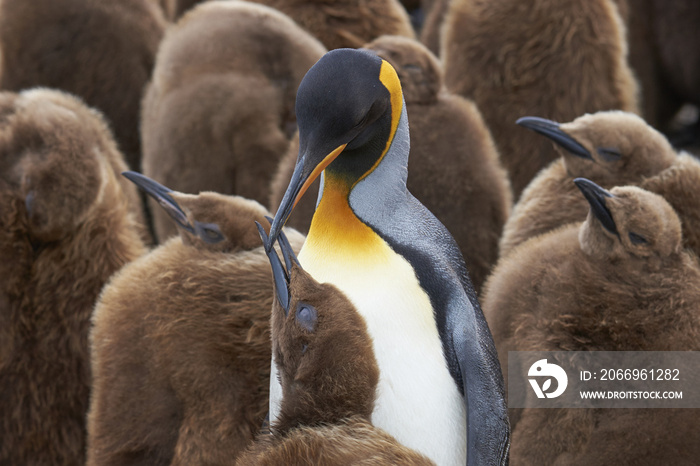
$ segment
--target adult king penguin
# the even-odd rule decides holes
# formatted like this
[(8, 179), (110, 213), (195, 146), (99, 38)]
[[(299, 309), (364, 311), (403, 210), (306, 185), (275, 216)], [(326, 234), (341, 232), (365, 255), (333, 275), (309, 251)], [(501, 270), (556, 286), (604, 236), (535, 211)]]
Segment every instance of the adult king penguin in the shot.
[[(271, 248), (294, 207), (311, 183), (324, 172), (318, 202), (307, 239), (299, 255), (300, 263), (317, 281), (331, 283), (344, 292), (367, 323), (380, 373), (371, 422), (396, 437), (398, 441), (421, 452), (439, 464), (495, 465), (507, 463), (510, 433), (504, 396), (503, 380), (492, 337), (482, 313), (457, 244), (442, 224), (406, 190), (409, 137), (407, 117), (399, 78), (390, 64), (369, 51), (338, 49), (325, 54), (305, 75), (297, 94), (296, 109), (300, 138), (299, 154), (291, 180), (273, 222), (267, 247)], [(276, 419), (281, 395), (276, 376), (271, 377), (271, 419)]]

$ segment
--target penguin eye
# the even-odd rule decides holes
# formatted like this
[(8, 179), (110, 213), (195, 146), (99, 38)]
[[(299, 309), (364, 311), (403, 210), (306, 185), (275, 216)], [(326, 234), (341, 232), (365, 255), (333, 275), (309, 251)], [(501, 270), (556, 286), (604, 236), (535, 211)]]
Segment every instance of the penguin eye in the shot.
[(601, 156), (605, 160), (610, 162), (619, 160), (622, 156), (619, 150), (616, 149), (616, 148), (605, 147), (601, 148), (598, 148), (597, 151)]
[(634, 244), (645, 244), (649, 242), (643, 237), (639, 235), (632, 232), (631, 233), (630, 231), (629, 236), (630, 241)]
[(217, 224), (211, 223), (202, 223), (195, 221), (195, 228), (198, 236), (204, 241), (208, 243), (213, 244), (220, 242), (224, 239), (224, 235), (221, 232)]
[(296, 321), (305, 331), (314, 332), (317, 321), (317, 313), (316, 309), (312, 306), (304, 303), (299, 303), (295, 316)]

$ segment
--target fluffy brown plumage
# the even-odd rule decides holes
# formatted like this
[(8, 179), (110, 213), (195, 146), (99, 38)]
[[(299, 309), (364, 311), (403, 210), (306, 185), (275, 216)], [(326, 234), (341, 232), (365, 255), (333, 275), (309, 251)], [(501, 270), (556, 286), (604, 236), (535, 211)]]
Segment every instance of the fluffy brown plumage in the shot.
[[(478, 290), (498, 256), (498, 241), (510, 210), (512, 197), (506, 173), (500, 164), (496, 148), (476, 106), (470, 101), (447, 92), (442, 85), (442, 74), (439, 62), (424, 46), (414, 40), (397, 36), (384, 36), (364, 46), (389, 62), (397, 70), (402, 86), (410, 126), (411, 148), (408, 188), (448, 229), (459, 245), (468, 267), (474, 287)], [(297, 155), (298, 143), (297, 138), (281, 163), (271, 189), (271, 206), (274, 210), (280, 203), (292, 174)], [(301, 198), (289, 223), (302, 231), (307, 231), (315, 208), (316, 195)], [(319, 185), (317, 181), (313, 189), (316, 193)]]
[(125, 164), (111, 141), (106, 141), (104, 123), (72, 97), (53, 91), (38, 89), (18, 93), (0, 92), (0, 223), (0, 281), (2, 288), (0, 295), (0, 464), (15, 465), (51, 464), (84, 465), (86, 428), (85, 423), (90, 387), (90, 371), (88, 349), (88, 329), (93, 307), (102, 287), (109, 277), (126, 263), (145, 253), (134, 216), (129, 212), (129, 201), (117, 179), (119, 170)]
[(700, 256), (700, 161), (695, 157), (687, 153), (681, 152), (671, 166), (657, 175), (646, 179), (639, 186), (660, 195), (674, 208), (681, 220), (684, 245)]
[[(265, 222), (266, 210), (256, 202), (239, 197), (207, 192), (195, 196), (170, 191), (163, 202), (175, 213), (181, 212), (180, 235), (124, 268), (106, 287), (96, 308), (92, 336), (94, 389), (89, 416), (88, 465), (113, 465), (132, 464), (165, 465), (231, 464), (261, 426), (267, 411), (271, 349), (269, 323), (272, 295), (269, 288), (270, 269), (253, 221)], [(304, 236), (290, 231), (290, 238), (297, 249), (301, 246)]]
[[(610, 192), (613, 197), (598, 197), (604, 208), (592, 209), (585, 222), (566, 226), (523, 243), (500, 261), (486, 285), (482, 303), (501, 358), (505, 360), (508, 351), (648, 351), (699, 350), (700, 320), (697, 313), (700, 303), (700, 269), (696, 256), (682, 249), (681, 224), (671, 206), (660, 196), (636, 187), (615, 187)], [(621, 464), (615, 458), (625, 458), (623, 464), (652, 464), (663, 456), (667, 464), (687, 464), (688, 458), (697, 458), (700, 447), (696, 420), (692, 421), (680, 410), (622, 410), (614, 409), (532, 410), (513, 413), (514, 432), (511, 453), (511, 464)], [(655, 441), (669, 436), (664, 430), (667, 417), (679, 416), (679, 427), (696, 424), (668, 443)], [(643, 454), (650, 439), (654, 439), (655, 453), (647, 458)], [(617, 234), (604, 227), (605, 209)], [(581, 458), (598, 458), (597, 462), (587, 463)], [(620, 454), (636, 450), (630, 457)]]
[(500, 255), (504, 256), (516, 246), (533, 237), (572, 222), (583, 221), (588, 211), (588, 205), (572, 182), (575, 177), (585, 177), (606, 188), (623, 185), (637, 185), (663, 196), (674, 208), (682, 220), (684, 244), (700, 254), (700, 163), (688, 154), (677, 155), (665, 137), (634, 114), (616, 111), (610, 111), (581, 116), (573, 121), (559, 126), (560, 130), (586, 149), (591, 158), (584, 158), (556, 145), (556, 150), (561, 154), (561, 158), (539, 173), (523, 193), (506, 224), (500, 244)]
[(432, 461), (413, 450), (401, 445), (391, 436), (384, 431), (373, 426), (365, 418), (354, 416), (335, 423), (311, 427), (301, 426), (294, 429), (286, 436), (279, 438), (259, 438), (256, 442), (237, 462), (237, 466), (255, 465), (260, 466), (266, 465), (273, 466), (288, 464), (361, 465), (378, 465), (398, 464), (408, 466), (422, 466), (435, 465)]
[(175, 12), (177, 4), (175, 0), (149, 0), (160, 7), (164, 15), (167, 20), (172, 21), (175, 17)]
[(415, 34), (408, 15), (401, 3), (397, 0), (349, 0), (329, 2), (322, 0), (257, 0), (262, 3), (278, 9), (288, 15), (322, 42), (329, 50), (344, 47), (357, 48), (370, 41), (382, 35), (398, 35), (413, 38)]
[[(103, 116), (99, 111), (89, 108), (77, 97), (64, 92), (39, 88), (29, 93), (38, 97), (52, 110), (54, 131), (63, 134), (66, 139), (75, 138), (82, 141), (85, 147), (92, 145), (105, 157), (114, 173), (119, 174), (128, 169), (124, 156), (118, 149), (108, 125)], [(149, 228), (141, 199), (135, 186), (119, 175), (117, 180), (128, 202), (128, 210), (133, 216), (137, 224), (139, 234), (146, 244), (151, 244), (153, 240)], [(59, 152), (65, 152), (73, 150), (72, 146), (61, 144), (52, 147), (51, 140), (46, 139), (45, 144), (52, 150)], [(76, 117), (80, 122), (80, 126), (75, 125)], [(72, 157), (68, 153), (65, 157)]]
[[(365, 43), (385, 34), (400, 35), (413, 38), (415, 35), (408, 14), (399, 0), (253, 0), (253, 1), (276, 9), (287, 15), (303, 28), (323, 43), (329, 50), (342, 47), (359, 48)], [(178, 0), (177, 14), (179, 15), (203, 0)]]
[[(226, 194), (236, 194), (263, 202), (267, 201), (271, 174), (286, 150), (296, 125), (294, 109), (297, 88), (305, 73), (325, 53), (323, 46), (284, 15), (270, 8), (245, 2), (207, 2), (187, 14), (166, 36), (159, 51), (154, 76), (144, 99), (142, 133), (144, 149), (143, 173), (175, 189), (185, 192), (214, 191)], [(178, 231), (161, 209), (153, 209), (156, 235), (161, 242)]]
[[(614, 416), (595, 416), (596, 427), (590, 434), (588, 442), (589, 447), (579, 453), (568, 453), (561, 456), (561, 464), (573, 466), (614, 465), (655, 466), (669, 464), (684, 466), (696, 466), (700, 452), (700, 438), (698, 434), (698, 409), (612, 409)], [(536, 430), (541, 426), (533, 425)], [(569, 419), (576, 422), (574, 418)]]
[(446, 15), (447, 15), (451, 1), (449, 0), (424, 0), (421, 2), (425, 17), (423, 25), (420, 32), (420, 40), (433, 53), (437, 56), (440, 56), (440, 52), (442, 29)]
[(122, 0), (117, 2), (64, 0), (3, 0), (0, 4), (0, 44), (2, 48), (2, 76), (0, 85), (3, 89), (16, 91), (37, 86), (57, 88), (79, 96), (89, 105), (104, 112), (130, 167), (136, 170), (140, 168), (141, 151), (138, 126), (140, 105), (143, 88), (148, 81), (154, 64), (156, 51), (166, 24), (162, 11), (150, 0)]
[(697, 85), (700, 80), (700, 48), (687, 45), (700, 43), (700, 30), (696, 27), (700, 19), (700, 4), (694, 0), (678, 0), (671, 2), (660, 0), (615, 0), (626, 22), (630, 54), (630, 64), (640, 82), (642, 94), (643, 115), (648, 122), (658, 128), (665, 131), (669, 130), (669, 123), (681, 104), (688, 101), (700, 106), (700, 91)]
[(279, 415), (270, 435), (263, 435), (238, 459), (237, 465), (320, 464), (397, 464), (426, 465), (434, 463), (418, 453), (399, 444), (393, 437), (371, 425), (370, 419), (374, 406), (376, 386), (379, 379), (379, 371), (365, 322), (345, 295), (331, 284), (320, 284), (302, 269), (293, 254), (285, 246), (282, 238), (282, 249), (288, 269), (285, 271), (275, 251), (270, 252), (270, 262), (273, 270), (276, 298), (273, 303), (271, 322), (272, 348), (282, 388), (283, 396)]
[(514, 124), (522, 115), (536, 115), (557, 121), (569, 121), (584, 113), (615, 109), (637, 111), (637, 86), (626, 61), (627, 53), (623, 25), (614, 3), (609, 0), (535, 0), (526, 5), (518, 0), (455, 0), (451, 5), (444, 27), (442, 52), (444, 60), (446, 85), (449, 90), (474, 100), (480, 109), (498, 147), (502, 162), (509, 172), (513, 193), (517, 197), (538, 171), (557, 157), (551, 145)]
[(184, 13), (191, 9), (196, 5), (207, 0), (171, 0), (173, 5), (174, 5), (173, 10), (173, 19), (177, 19), (181, 17)]

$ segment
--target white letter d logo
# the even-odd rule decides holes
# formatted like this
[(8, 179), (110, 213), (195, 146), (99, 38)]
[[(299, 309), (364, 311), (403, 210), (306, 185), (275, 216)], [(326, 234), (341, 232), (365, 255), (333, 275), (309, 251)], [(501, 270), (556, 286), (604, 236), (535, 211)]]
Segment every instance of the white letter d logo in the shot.
[[(548, 364), (546, 359), (542, 359), (535, 362), (529, 369), (528, 376), (533, 377), (550, 377), (544, 383), (541, 388), (535, 379), (528, 379), (538, 398), (555, 398), (561, 395), (566, 389), (568, 382), (568, 378), (566, 372), (559, 366), (555, 364)], [(551, 385), (552, 377), (557, 380), (557, 386), (555, 391), (551, 392), (547, 392)]]

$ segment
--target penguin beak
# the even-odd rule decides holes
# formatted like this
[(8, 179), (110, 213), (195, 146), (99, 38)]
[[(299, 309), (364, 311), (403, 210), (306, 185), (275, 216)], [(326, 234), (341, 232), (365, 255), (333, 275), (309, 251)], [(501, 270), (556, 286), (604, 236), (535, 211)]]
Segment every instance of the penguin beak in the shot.
[[(318, 177), (323, 171), (346, 147), (347, 143), (337, 147), (329, 153), (318, 156), (313, 150), (303, 152), (298, 158), (292, 176), (290, 183), (284, 195), (281, 203), (275, 215), (270, 231), (269, 242), (266, 246), (266, 251), (269, 251), (279, 235), (282, 228), (286, 223), (294, 208), (309, 187)], [(313, 162), (319, 160), (321, 162)]]
[(606, 199), (615, 197), (613, 194), (589, 180), (584, 178), (577, 178), (573, 181), (581, 191), (588, 202), (592, 213), (598, 219), (605, 229), (619, 237), (619, 233), (611, 213), (606, 206)]
[(187, 231), (194, 234), (195, 230), (188, 220), (186, 214), (170, 195), (174, 191), (139, 173), (131, 171), (126, 171), (121, 174), (135, 184), (158, 202), (158, 203), (178, 225)]
[[(301, 269), (301, 265), (293, 250), (284, 232), (280, 232), (278, 239), (279, 244), (284, 258), (285, 264), (290, 278), (291, 280), (291, 274), (292, 268), (295, 263)], [(273, 220), (270, 216), (265, 216), (269, 223), (272, 224)]]
[(559, 145), (572, 154), (582, 158), (593, 160), (591, 153), (581, 144), (569, 135), (560, 129), (560, 124), (556, 122), (542, 118), (536, 117), (522, 117), (515, 123), (547, 137)]
[[(263, 227), (256, 221), (256, 225), (264, 246), (271, 266), (277, 298), (284, 311), (285, 317), (288, 315), (290, 302), (289, 275), (285, 271), (279, 258), (276, 251), (271, 246), (268, 250), (268, 245), (272, 244), (265, 232)], [(283, 233), (280, 238), (280, 244), (284, 243), (289, 244)], [(285, 255), (285, 261), (287, 261), (286, 253)]]

